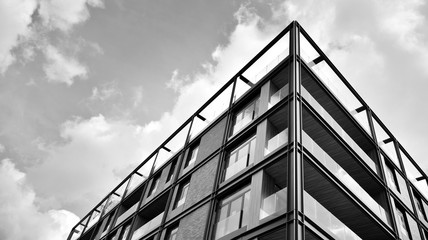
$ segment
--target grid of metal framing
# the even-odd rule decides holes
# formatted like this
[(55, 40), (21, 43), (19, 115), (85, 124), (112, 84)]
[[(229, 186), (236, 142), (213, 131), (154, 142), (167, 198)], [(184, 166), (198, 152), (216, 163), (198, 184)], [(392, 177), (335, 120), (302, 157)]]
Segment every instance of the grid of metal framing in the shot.
[[(78, 228), (84, 233), (77, 239), (93, 239), (96, 233), (95, 229), (99, 228), (103, 218), (107, 216), (103, 214), (105, 205), (118, 189), (128, 185), (130, 178), (149, 162), (153, 161), (148, 176), (140, 176), (145, 178), (129, 195), (125, 192), (119, 202), (113, 209), (117, 209), (136, 192), (140, 193), (136, 211), (122, 221), (122, 225), (129, 222), (134, 225), (137, 214), (162, 197), (166, 198), (165, 211), (160, 224), (155, 230), (144, 238), (164, 239), (166, 229), (176, 225), (179, 220), (205, 204), (209, 204), (209, 215), (205, 224), (204, 239), (213, 239), (216, 210), (219, 198), (239, 187), (244, 182), (248, 182), (252, 175), (282, 157), (286, 157), (288, 166), (287, 179), (289, 189), (287, 193), (287, 213), (272, 220), (259, 225), (235, 236), (241, 239), (253, 239), (261, 234), (283, 228), (287, 239), (304, 239), (305, 231), (309, 230), (315, 233), (324, 231), (306, 219), (304, 211), (303, 191), (304, 187), (303, 159), (305, 152), (302, 142), (302, 110), (307, 104), (303, 99), (301, 94), (302, 88), (301, 78), (302, 68), (307, 67), (301, 56), (301, 36), (306, 39), (319, 56), (310, 63), (315, 65), (323, 61), (331, 68), (341, 81), (362, 105), (357, 111), (365, 111), (372, 136), (368, 137), (376, 147), (377, 156), (380, 160), (383, 151), (376, 140), (375, 120), (389, 137), (384, 142), (392, 143), (398, 157), (399, 166), (395, 165), (389, 158), (385, 158), (398, 174), (404, 177), (412, 206), (411, 210), (404, 204), (402, 204), (406, 211), (418, 223), (420, 235), (424, 237), (424, 231), (428, 232), (428, 226), (419, 220), (412, 192), (418, 192), (424, 202), (428, 202), (420, 192), (407, 177), (401, 153), (407, 158), (422, 175), (416, 181), (428, 181), (427, 176), (353, 88), (298, 23), (294, 21), (288, 26), (250, 61), (169, 137), (114, 189), (72, 229), (68, 239), (73, 239), (74, 230)], [(222, 184), (221, 177), (227, 152), (230, 148), (254, 131), (257, 125), (281, 108), (287, 106), (289, 114), (288, 122), (289, 126), (288, 144), (274, 154), (270, 156), (232, 180)], [(280, 68), (287, 65), (291, 66), (289, 73), (289, 95), (283, 99), (279, 103), (256, 118), (240, 132), (231, 138), (229, 134), (231, 130), (233, 114), (246, 102), (259, 91), (263, 84), (269, 81), (269, 76)], [(168, 210), (174, 201), (174, 190), (191, 176), (197, 169), (217, 156), (221, 156), (218, 163), (214, 187), (212, 193), (170, 219), (167, 219)], [(227, 123), (223, 133), (221, 146), (190, 170), (181, 175), (178, 174), (186, 157), (186, 151), (199, 141), (202, 136), (224, 119)], [(260, 79), (256, 81), (252, 81), (245, 76), (246, 71), (254, 64), (282, 38), (289, 38), (289, 52), (287, 57)], [(176, 161), (172, 183), (152, 199), (143, 203), (143, 199), (151, 181), (154, 176), (171, 165), (172, 161)], [(224, 110), (196, 135), (191, 136), (192, 128), (196, 121), (207, 121), (204, 111), (222, 94), (230, 90), (228, 103)], [(379, 159), (380, 176), (373, 174), (386, 190), (388, 205), (392, 220), (392, 229), (385, 228), (388, 233), (395, 238), (399, 239), (397, 227), (392, 212), (393, 201), (402, 201), (386, 186), (383, 165)], [(182, 131), (187, 131), (182, 147), (158, 167), (156, 160), (161, 151), (171, 152), (167, 145), (172, 140)], [(331, 96), (361, 131), (367, 134), (363, 128), (336, 98), (331, 92)], [(96, 223), (86, 229), (93, 212), (98, 212), (99, 216)], [(236, 98), (237, 86), (243, 83), (249, 88)], [(122, 227), (113, 225), (105, 236)], [(370, 173), (370, 168), (362, 164)], [(325, 84), (320, 81), (321, 86)]]

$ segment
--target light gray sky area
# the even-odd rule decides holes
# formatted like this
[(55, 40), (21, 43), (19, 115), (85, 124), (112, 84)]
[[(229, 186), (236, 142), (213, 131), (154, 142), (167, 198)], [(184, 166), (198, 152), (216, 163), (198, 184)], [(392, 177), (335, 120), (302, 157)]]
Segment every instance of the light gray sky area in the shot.
[(0, 136), (0, 240), (48, 240), (65, 239), (71, 227), (86, 213), (195, 110), (264, 46), (294, 19), (301, 24), (417, 162), (428, 172), (427, 152), (428, 132), (427, 122), (428, 114), (428, 6), (425, 0), (380, 0), (376, 1), (326, 0), (317, 1), (305, 0), (220, 0), (216, 1), (186, 0), (179, 1), (165, 0), (151, 1), (141, 0), (0, 0)]

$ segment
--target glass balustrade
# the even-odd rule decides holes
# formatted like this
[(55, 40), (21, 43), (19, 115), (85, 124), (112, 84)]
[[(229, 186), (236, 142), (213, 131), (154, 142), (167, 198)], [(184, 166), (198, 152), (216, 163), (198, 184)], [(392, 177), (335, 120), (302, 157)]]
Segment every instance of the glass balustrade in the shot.
[(308, 217), (328, 233), (335, 239), (344, 240), (360, 240), (362, 239), (329, 211), (325, 208), (315, 199), (311, 195), (304, 191), (304, 207), (305, 215)]
[(306, 149), (310, 151), (315, 158), (320, 162), (336, 177), (352, 192), (360, 199), (380, 218), (389, 225), (388, 217), (383, 207), (378, 204), (354, 179), (321, 148), (304, 130), (303, 133), (303, 144)]
[(232, 214), (228, 217), (222, 220), (217, 223), (216, 234), (216, 239), (220, 238), (240, 228), (240, 224), (241, 218), (243, 211), (241, 210), (242, 211), (238, 211)]
[(118, 217), (116, 222), (115, 225), (116, 226), (120, 224), (120, 223), (126, 219), (136, 211), (138, 206), (138, 202), (136, 203), (131, 207), (123, 213)]
[(342, 128), (328, 113), (311, 95), (303, 86), (301, 92), (303, 97), (315, 110), (342, 138), (360, 158), (377, 174), (377, 169), (374, 160), (369, 157), (365, 151), (360, 148), (360, 147)]
[(268, 109), (269, 109), (273, 106), (279, 102), (289, 94), (289, 85), (287, 84), (284, 86), (272, 95), (270, 96), (268, 105)]
[(226, 180), (233, 176), (237, 173), (243, 169), (247, 167), (247, 163), (249, 158), (249, 154), (245, 154), (247, 155), (241, 155), (240, 158), (226, 169), (225, 177), (225, 181)]
[(287, 188), (283, 188), (275, 193), (263, 199), (260, 211), (260, 214), (259, 219), (262, 219), (271, 215), (279, 212), (286, 209), (287, 205)]
[(264, 151), (264, 155), (266, 155), (272, 152), (278, 148), (279, 147), (287, 143), (288, 143), (288, 128), (285, 129), (270, 139), (268, 140), (267, 145)]
[(145, 224), (140, 227), (136, 230), (135, 230), (131, 239), (132, 240), (136, 240), (142, 237), (150, 232), (160, 225), (164, 214), (164, 212), (163, 212)]

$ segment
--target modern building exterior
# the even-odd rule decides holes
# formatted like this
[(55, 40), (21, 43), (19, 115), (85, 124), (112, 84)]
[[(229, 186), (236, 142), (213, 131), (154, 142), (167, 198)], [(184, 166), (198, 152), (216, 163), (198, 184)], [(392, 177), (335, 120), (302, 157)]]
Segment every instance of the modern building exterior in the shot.
[(129, 240), (250, 239), (266, 240), (287, 239), (386, 239), (420, 240), (428, 238), (428, 177), (371, 109), (349, 84), (297, 22), (292, 22), (180, 127), (74, 227), (69, 236), (68, 240)]

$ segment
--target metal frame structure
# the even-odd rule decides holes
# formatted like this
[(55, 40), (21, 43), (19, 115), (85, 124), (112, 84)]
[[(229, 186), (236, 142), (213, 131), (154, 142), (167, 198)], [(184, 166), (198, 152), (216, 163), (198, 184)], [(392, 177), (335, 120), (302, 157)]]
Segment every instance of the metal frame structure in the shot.
[[(349, 223), (362, 239), (375, 239), (368, 236), (382, 236), (386, 239), (404, 239), (400, 220), (395, 217), (397, 209), (404, 209), (407, 221), (405, 225), (410, 233), (409, 239), (428, 239), (428, 221), (418, 214), (418, 206), (413, 199), (417, 194), (426, 205), (424, 210), (428, 216), (428, 177), (333, 64), (298, 23), (293, 21), (222, 87), (116, 187), (71, 230), (68, 240), (112, 240), (125, 224), (130, 224), (130, 235), (121, 240), (130, 240), (141, 215), (161, 207), (164, 211), (159, 224), (139, 239), (165, 239), (166, 230), (199, 212), (200, 209), (207, 209), (203, 224), (204, 229), (199, 238), (210, 239), (326, 239), (340, 238), (330, 228), (321, 225), (306, 204), (307, 189), (312, 188), (306, 172), (320, 174), (325, 182), (332, 185), (328, 191), (339, 192), (336, 197), (345, 199), (347, 206), (356, 206), (351, 214), (369, 219), (376, 226), (369, 231), (380, 231), (379, 235), (362, 231), (342, 212), (330, 219), (338, 219)], [(282, 174), (286, 174), (287, 194), (286, 210), (283, 214), (265, 219), (251, 219), (249, 225), (220, 237), (216, 236), (218, 209), (218, 202), (233, 192), (244, 184), (251, 184), (253, 198), (248, 210), (258, 217), (263, 198), (256, 195), (265, 190), (265, 170), (284, 160), (287, 167)], [(306, 135), (305, 128), (312, 127), (307, 124), (307, 114), (311, 115), (315, 122), (334, 139), (334, 144), (339, 144), (345, 153), (354, 159), (354, 164), (365, 176), (369, 176), (383, 194), (374, 197), (387, 214), (380, 216), (366, 203), (372, 200), (362, 199), (360, 193), (352, 191), (347, 184), (331, 174), (328, 166), (322, 164), (308, 147), (308, 142), (304, 140)], [(247, 166), (229, 180), (223, 181), (226, 159), (231, 148), (235, 146), (254, 133), (259, 141), (266, 141), (267, 121), (283, 109), (289, 114), (282, 119), (288, 124), (287, 143), (277, 149), (272, 154), (262, 155), (266, 142), (257, 144), (255, 154), (259, 160)], [(344, 122), (352, 127), (352, 134), (360, 136), (366, 145), (372, 146), (370, 157), (375, 163), (375, 169), (361, 157), (358, 148), (337, 132), (331, 122), (318, 112), (304, 95), (303, 72), (318, 86), (323, 95), (336, 110), (342, 119), (337, 120)], [(176, 210), (172, 209), (177, 190), (182, 183), (190, 179), (211, 163), (215, 161), (211, 191), (198, 199), (190, 206)], [(316, 74), (314, 67), (323, 62), (335, 75), (339, 84), (343, 84), (360, 106), (350, 112), (324, 79)], [(242, 129), (231, 136), (231, 130), (234, 123), (234, 114), (250, 99), (260, 95), (266, 109), (259, 110), (259, 115), (253, 119)], [(288, 53), (283, 57), (277, 57), (275, 65), (270, 67), (260, 79), (254, 79), (248, 76), (247, 72), (259, 63), (271, 50), (280, 44), (284, 40), (288, 46)], [(202, 144), (206, 136), (215, 132), (219, 146), (211, 150), (187, 170), (183, 168), (189, 149), (196, 144)], [(267, 106), (274, 76), (279, 75), (284, 69), (289, 87), (288, 94), (271, 107)], [(169, 171), (173, 161), (176, 161), (173, 179), (149, 199), (146, 195), (154, 175)], [(386, 183), (385, 164), (392, 166), (395, 174), (404, 179), (404, 186), (408, 195), (405, 200)], [(224, 96), (224, 100), (218, 115), (210, 118), (207, 114), (207, 109)], [(308, 62), (302, 56), (304, 48), (302, 41), (306, 41), (316, 56)], [(182, 132), (186, 133), (183, 142), (176, 151), (168, 145), (178, 137)], [(392, 145), (398, 165), (389, 156), (390, 152), (386, 152), (379, 142)], [(141, 177), (142, 181), (128, 192), (134, 175)], [(376, 126), (380, 127), (389, 138), (378, 140)], [(353, 115), (361, 113), (365, 114), (366, 128)], [(102, 233), (107, 217), (112, 218), (113, 225), (108, 227), (106, 234)], [(120, 210), (129, 214), (121, 223), (117, 223)], [(119, 200), (114, 207), (106, 211), (115, 195)], [(150, 167), (148, 177), (138, 172), (146, 166)], [(164, 159), (160, 158), (160, 151), (171, 153), (171, 157)], [(130, 202), (136, 206), (135, 212), (127, 213), (132, 207), (125, 207)], [(206, 127), (197, 129), (197, 122), (207, 122)], [(420, 176), (410, 179), (414, 173), (409, 171), (417, 171)], [(122, 194), (116, 193), (125, 186)], [(88, 227), (93, 218), (95, 223)], [(413, 168), (409, 169), (409, 163)]]

